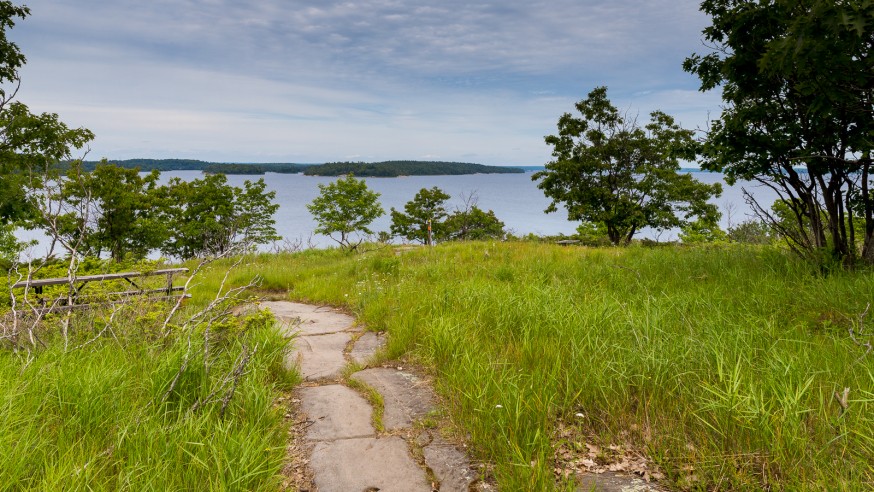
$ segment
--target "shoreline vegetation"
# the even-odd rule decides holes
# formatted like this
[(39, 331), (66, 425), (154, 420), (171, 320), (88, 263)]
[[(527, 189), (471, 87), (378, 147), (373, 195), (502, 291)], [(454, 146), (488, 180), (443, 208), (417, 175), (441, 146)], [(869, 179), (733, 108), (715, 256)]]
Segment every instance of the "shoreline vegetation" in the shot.
[(358, 177), (385, 177), (476, 174), (497, 174), (524, 173), (524, 169), (513, 167), (488, 166), (479, 164), (468, 163), (433, 161), (386, 161), (373, 163), (355, 162), (337, 162), (308, 167), (304, 171), (304, 175), (317, 176), (339, 176), (351, 174)]
[[(431, 161), (416, 161), (408, 160), (375, 162), (371, 163), (359, 162), (334, 162), (321, 164), (303, 163), (220, 163), (189, 159), (154, 159), (138, 158), (123, 160), (108, 160), (108, 162), (122, 168), (129, 169), (138, 168), (140, 172), (161, 171), (201, 171), (205, 174), (248, 175), (263, 175), (267, 173), (293, 174), (302, 173), (309, 176), (340, 176), (350, 174), (360, 177), (389, 177), (412, 176), (522, 173), (532, 166), (492, 166), (470, 163)], [(91, 172), (104, 161), (83, 161), (83, 170)], [(63, 166), (69, 166), (69, 162), (65, 162)]]

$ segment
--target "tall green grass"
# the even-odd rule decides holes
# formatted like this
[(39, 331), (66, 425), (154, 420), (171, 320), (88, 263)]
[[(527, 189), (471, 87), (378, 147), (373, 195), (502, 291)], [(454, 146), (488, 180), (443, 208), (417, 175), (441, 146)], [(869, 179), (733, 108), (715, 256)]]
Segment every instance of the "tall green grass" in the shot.
[[(114, 325), (99, 338), (93, 338), (107, 320), (97, 313), (78, 314), (67, 350), (49, 321), (41, 334), (47, 348), (13, 350), (7, 346), (0, 350), (0, 490), (275, 490), (279, 487), (287, 435), (283, 417), (285, 410), (272, 405), (282, 390), (295, 384), (295, 376), (282, 368), (284, 350), (288, 342), (268, 318), (256, 315), (241, 323), (229, 321), (212, 324), (209, 351), (204, 351), (204, 327), (185, 332), (177, 331), (164, 338), (159, 330), (166, 306), (144, 310), (140, 307), (120, 312)], [(252, 355), (223, 414), (222, 407), (232, 383), (221, 386), (245, 352)], [(208, 404), (195, 405), (219, 388), (223, 388)]]
[[(529, 243), (468, 243), (397, 253), (388, 248), (358, 256), (329, 251), (251, 257), (239, 275), (262, 274), (266, 290), (288, 291), (290, 298), (350, 306), (371, 328), (389, 330), (391, 356), (410, 354), (434, 369), (437, 387), (456, 422), (468, 432), (479, 458), (493, 463), (501, 490), (551, 490), (557, 482), (553, 469), (559, 421), (574, 429), (579, 439), (634, 448), (651, 457), (674, 487), (688, 489), (861, 490), (874, 487), (874, 358), (852, 342), (847, 331), (874, 298), (874, 278), (867, 272), (837, 272), (825, 277), (778, 250), (739, 247), (588, 249)], [(844, 413), (833, 394), (850, 387), (848, 408)]]

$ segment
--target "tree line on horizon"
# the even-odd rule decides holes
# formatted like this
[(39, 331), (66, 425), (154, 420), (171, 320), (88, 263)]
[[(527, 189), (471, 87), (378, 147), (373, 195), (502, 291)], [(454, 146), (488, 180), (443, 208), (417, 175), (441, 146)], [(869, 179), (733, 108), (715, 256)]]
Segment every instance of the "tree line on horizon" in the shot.
[(304, 175), (321, 176), (338, 176), (353, 175), (361, 177), (389, 177), (412, 176), (451, 175), (524, 173), (523, 169), (515, 167), (489, 166), (480, 164), (437, 161), (384, 161), (371, 163), (361, 162), (335, 162), (307, 167), (304, 171)]
[[(99, 161), (85, 160), (78, 164), (88, 172), (95, 170), (97, 166), (108, 161), (122, 168), (129, 169), (138, 169), (142, 172), (161, 171), (182, 171), (195, 170), (210, 174), (243, 175), (261, 175), (267, 173), (293, 174), (302, 173), (314, 176), (342, 176), (348, 174), (364, 177), (391, 177), (421, 175), (456, 175), (469, 174), (524, 173), (521, 167), (493, 166), (471, 163), (436, 161), (425, 161), (403, 160), (372, 162), (331, 162), (322, 164), (310, 163), (223, 163), (189, 159), (158, 159), (136, 158), (132, 159), (114, 160), (104, 159)], [(64, 171), (77, 164), (72, 159), (59, 162), (58, 169)]]

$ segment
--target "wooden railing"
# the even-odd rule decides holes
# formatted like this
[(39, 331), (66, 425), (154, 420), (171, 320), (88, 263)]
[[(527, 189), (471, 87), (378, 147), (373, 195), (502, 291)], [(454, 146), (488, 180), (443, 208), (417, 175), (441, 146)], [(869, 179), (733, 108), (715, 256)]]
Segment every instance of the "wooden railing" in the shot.
[[(41, 308), (53, 311), (58, 311), (89, 307), (93, 303), (109, 303), (122, 302), (122, 298), (133, 296), (147, 296), (158, 299), (178, 298), (185, 287), (173, 285), (174, 276), (188, 272), (188, 268), (175, 268), (143, 272), (128, 272), (94, 275), (88, 275), (66, 278), (32, 279), (13, 284), (12, 289), (31, 289), (36, 296)], [(102, 292), (93, 294), (83, 293), (83, 289), (91, 283), (109, 281), (122, 280), (134, 288), (126, 290)], [(162, 276), (166, 276), (166, 283), (158, 288), (142, 286), (133, 280), (147, 277)], [(70, 290), (63, 295), (49, 299), (44, 296), (44, 287), (66, 285), (70, 286)]]

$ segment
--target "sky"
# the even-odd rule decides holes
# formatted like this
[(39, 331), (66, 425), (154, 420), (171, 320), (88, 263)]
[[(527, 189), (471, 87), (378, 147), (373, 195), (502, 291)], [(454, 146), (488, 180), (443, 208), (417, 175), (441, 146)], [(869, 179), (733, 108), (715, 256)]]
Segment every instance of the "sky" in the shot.
[(30, 0), (31, 15), (7, 34), (27, 55), (18, 99), (35, 111), (57, 113), (68, 126), (90, 128), (95, 134), (87, 159), (184, 158), (221, 162), (285, 162), (372, 161), (404, 159), (458, 161), (497, 165), (541, 165), (550, 160), (550, 149), (542, 138), (555, 132), (557, 119), (596, 86), (606, 85), (613, 104), (644, 119), (656, 108), (675, 116), (686, 128), (702, 128), (719, 110), (719, 93), (699, 93), (697, 79), (681, 69), (682, 59), (694, 52), (707, 52), (700, 37), (709, 19), (698, 11), (699, 0), (366, 0), (362, 1), (232, 0)]

